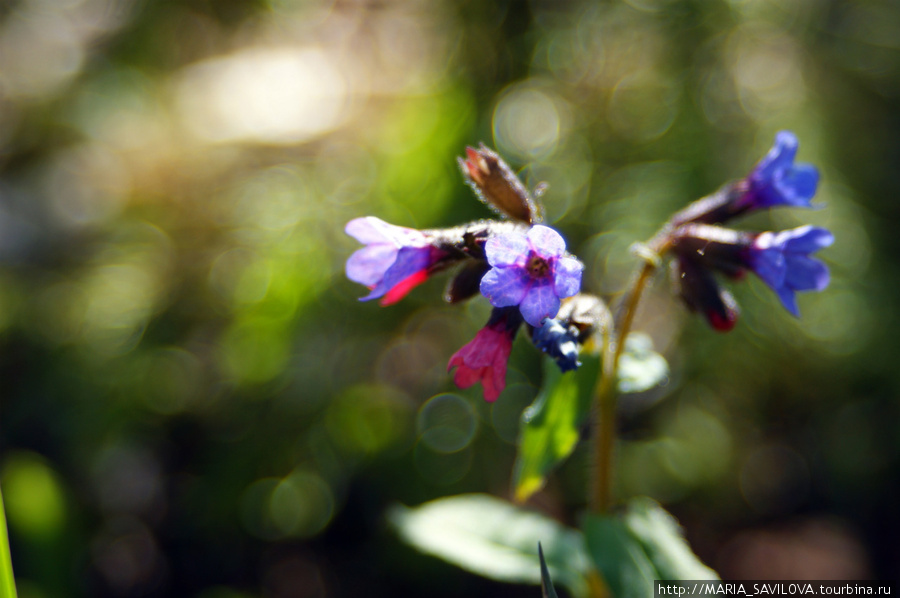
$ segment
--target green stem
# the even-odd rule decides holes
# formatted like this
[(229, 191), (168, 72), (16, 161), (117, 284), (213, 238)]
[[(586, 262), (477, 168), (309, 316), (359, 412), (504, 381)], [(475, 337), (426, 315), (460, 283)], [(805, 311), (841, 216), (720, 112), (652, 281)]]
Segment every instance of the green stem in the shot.
[(4, 507), (2, 497), (0, 493), (0, 598), (16, 598), (17, 595), (13, 573), (11, 558)]
[(657, 259), (647, 259), (625, 301), (623, 316), (615, 335), (610, 331), (606, 338), (603, 349), (603, 371), (595, 394), (596, 416), (594, 420), (593, 438), (594, 448), (594, 481), (590, 499), (590, 508), (593, 513), (607, 513), (613, 505), (612, 481), (613, 477), (613, 456), (615, 441), (615, 422), (617, 381), (619, 360), (624, 349), (626, 339), (631, 328), (643, 290), (657, 266)]

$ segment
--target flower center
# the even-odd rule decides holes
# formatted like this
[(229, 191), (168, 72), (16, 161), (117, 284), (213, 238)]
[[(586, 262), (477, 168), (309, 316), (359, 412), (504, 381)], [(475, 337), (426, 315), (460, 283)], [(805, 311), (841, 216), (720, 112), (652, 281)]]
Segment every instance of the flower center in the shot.
[(533, 254), (528, 260), (526, 264), (526, 268), (532, 278), (544, 278), (549, 274), (550, 266), (544, 258)]

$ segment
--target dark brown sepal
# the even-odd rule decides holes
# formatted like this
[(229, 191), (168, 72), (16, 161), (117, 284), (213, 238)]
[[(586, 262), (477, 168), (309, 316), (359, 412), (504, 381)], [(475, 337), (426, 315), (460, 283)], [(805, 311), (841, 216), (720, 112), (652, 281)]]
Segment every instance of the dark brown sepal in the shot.
[(445, 300), (450, 303), (456, 303), (470, 298), (479, 293), (481, 280), (485, 273), (490, 269), (490, 265), (484, 260), (470, 260), (465, 263), (454, 277), (450, 281), (444, 295)]
[(672, 271), (673, 277), (682, 299), (691, 311), (698, 312), (704, 316), (709, 324), (717, 331), (726, 332), (734, 328), (740, 313), (739, 306), (731, 294), (717, 283), (711, 271), (689, 258), (682, 256), (672, 262)]

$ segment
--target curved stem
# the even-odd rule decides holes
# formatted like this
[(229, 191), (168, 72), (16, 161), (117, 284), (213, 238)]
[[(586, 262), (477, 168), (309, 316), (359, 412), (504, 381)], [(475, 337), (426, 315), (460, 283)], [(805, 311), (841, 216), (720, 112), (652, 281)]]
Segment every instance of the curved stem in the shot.
[(609, 511), (613, 503), (612, 483), (613, 473), (613, 454), (615, 442), (615, 417), (618, 364), (643, 291), (650, 277), (656, 268), (655, 260), (647, 259), (626, 300), (622, 319), (615, 336), (611, 332), (607, 334), (603, 350), (603, 372), (595, 392), (596, 416), (594, 420), (593, 440), (594, 446), (594, 482), (591, 494), (590, 506), (591, 512), (602, 513)]

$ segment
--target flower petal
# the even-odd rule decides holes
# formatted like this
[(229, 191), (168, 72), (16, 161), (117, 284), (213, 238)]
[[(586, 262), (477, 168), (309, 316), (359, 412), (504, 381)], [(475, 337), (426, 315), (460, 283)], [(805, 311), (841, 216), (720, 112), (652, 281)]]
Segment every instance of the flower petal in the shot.
[(484, 368), (483, 376), (481, 380), (483, 387), (483, 396), (486, 401), (493, 402), (498, 398), (505, 386), (507, 363), (506, 359), (498, 359), (492, 368)]
[(345, 233), (353, 237), (358, 241), (365, 244), (380, 243), (384, 243), (388, 241), (383, 233), (384, 227), (391, 225), (375, 217), (369, 216), (354, 219), (348, 222), (345, 227)]
[(577, 294), (580, 290), (582, 277), (582, 273), (584, 266), (579, 260), (569, 257), (561, 257), (556, 262), (554, 268), (554, 289), (557, 296), (561, 298), (569, 297)]
[(396, 260), (385, 273), (384, 278), (374, 287), (369, 295), (361, 299), (365, 301), (380, 297), (408, 278), (420, 271), (428, 268), (432, 262), (432, 247), (403, 247), (398, 251)]
[(428, 277), (428, 270), (420, 270), (401, 281), (386, 292), (379, 303), (383, 306), (387, 306), (396, 303), (405, 297), (412, 289), (426, 281)]
[(461, 389), (469, 388), (476, 383), (482, 378), (484, 368), (479, 368), (473, 369), (461, 364), (454, 374), (454, 383)]
[(751, 248), (751, 267), (758, 277), (773, 289), (777, 289), (783, 285), (787, 269), (784, 254), (780, 247), (776, 246), (763, 249), (759, 249)]
[(524, 266), (530, 248), (526, 236), (518, 232), (511, 232), (489, 238), (485, 245), (485, 252), (489, 263), (493, 266), (514, 266), (512, 265)]
[(526, 295), (531, 285), (531, 279), (524, 270), (512, 265), (511, 267), (494, 267), (483, 276), (480, 285), (481, 293), (496, 307), (504, 307), (518, 305)]
[(345, 266), (346, 276), (351, 280), (371, 287), (381, 281), (385, 273), (396, 260), (398, 249), (392, 245), (384, 244), (376, 244), (364, 247), (353, 253), (347, 261)]
[(785, 285), (794, 290), (801, 291), (813, 290), (820, 291), (826, 289), (830, 281), (830, 273), (828, 267), (821, 261), (808, 256), (788, 253), (785, 257), (787, 267), (786, 270)]
[(799, 147), (799, 143), (795, 135), (789, 131), (781, 131), (776, 134), (774, 145), (767, 154), (757, 165), (750, 177), (755, 180), (769, 180), (776, 175), (777, 171), (791, 167)]
[(412, 245), (423, 245), (427, 242), (425, 236), (422, 232), (415, 229), (393, 225), (372, 216), (351, 220), (345, 227), (345, 232), (364, 244), (389, 243), (397, 247)]
[(824, 228), (808, 225), (779, 233), (786, 236), (784, 243), (786, 251), (797, 253), (803, 253), (808, 254), (829, 246), (834, 242), (834, 237), (832, 233)]
[(775, 289), (774, 289), (776, 293), (786, 310), (796, 317), (799, 317), (799, 311), (794, 290), (786, 285)]
[(775, 188), (783, 201), (789, 205), (801, 207), (809, 207), (811, 200), (816, 193), (819, 177), (818, 171), (814, 166), (807, 164), (798, 164), (786, 170), (781, 177), (777, 177), (773, 182)]
[(553, 285), (548, 283), (534, 285), (529, 291), (520, 304), (520, 310), (526, 322), (534, 326), (540, 326), (542, 322), (545, 318), (551, 318), (555, 317), (559, 310), (560, 304), (559, 298), (554, 291)]
[(526, 234), (528, 239), (531, 243), (531, 247), (540, 255), (545, 258), (557, 257), (565, 251), (566, 243), (560, 234), (552, 228), (541, 225), (537, 225), (530, 228)]

